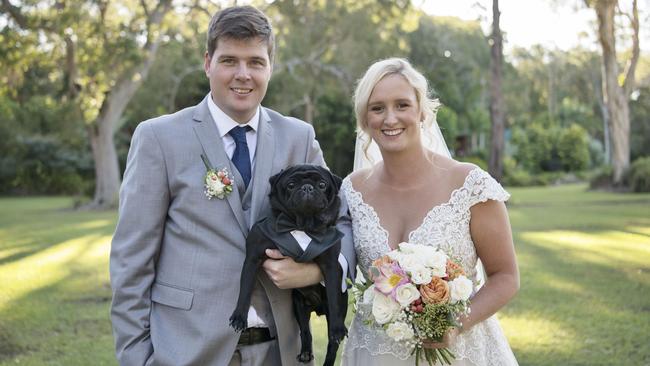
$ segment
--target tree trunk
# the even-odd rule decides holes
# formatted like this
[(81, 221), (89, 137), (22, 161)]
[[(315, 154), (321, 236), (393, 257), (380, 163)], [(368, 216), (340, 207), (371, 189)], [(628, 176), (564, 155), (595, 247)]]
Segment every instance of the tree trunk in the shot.
[(498, 0), (493, 0), (493, 14), (491, 56), (491, 61), (490, 68), (491, 72), (490, 95), (491, 138), (490, 154), (488, 168), (490, 174), (498, 181), (502, 180), (503, 170), (504, 136), (505, 115), (504, 104), (502, 90), (502, 69), (503, 59), (502, 36), (499, 23), (500, 13), (498, 5)]
[(121, 181), (118, 159), (114, 143), (114, 134), (123, 123), (121, 117), (129, 102), (147, 75), (155, 59), (159, 44), (156, 40), (148, 50), (146, 55), (141, 64), (135, 71), (120, 79), (106, 97), (103, 103), (97, 120), (88, 130), (95, 166), (96, 184), (93, 202), (86, 208), (95, 209), (105, 209), (117, 207), (119, 196), (119, 188)]
[(615, 27), (614, 20), (617, 3), (615, 0), (601, 0), (594, 2), (598, 20), (599, 41), (602, 49), (603, 67), (603, 94), (609, 115), (609, 128), (611, 143), (611, 161), (613, 169), (613, 184), (620, 186), (623, 182), (623, 176), (630, 164), (630, 123), (628, 97), (634, 84), (634, 74), (639, 55), (638, 36), (638, 22), (637, 1), (633, 0), (633, 14), (630, 18), (633, 30), (633, 48), (629, 66), (623, 84), (619, 83), (619, 69), (616, 57), (615, 34)]
[(113, 133), (109, 123), (103, 122), (98, 122), (97, 124), (88, 127), (87, 131), (89, 135), (95, 167), (95, 173), (96, 181), (93, 201), (88, 205), (83, 208), (87, 209), (109, 209), (117, 206), (120, 183), (120, 173), (117, 155), (114, 142)]
[(306, 91), (303, 96), (304, 103), (305, 107), (305, 111), (304, 120), (305, 121), (310, 124), (313, 124), (314, 120), (314, 108), (315, 110), (314, 104), (311, 97)]

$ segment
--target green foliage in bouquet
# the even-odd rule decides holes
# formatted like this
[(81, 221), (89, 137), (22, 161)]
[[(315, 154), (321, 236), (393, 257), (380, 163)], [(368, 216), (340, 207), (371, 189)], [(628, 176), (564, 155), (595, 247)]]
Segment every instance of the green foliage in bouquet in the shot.
[[(412, 312), (412, 323), (419, 334), (423, 337), (437, 342), (441, 342), (446, 332), (451, 328), (460, 326), (458, 320), (454, 314), (460, 314), (464, 312), (467, 305), (462, 302), (452, 304), (448, 303), (442, 304), (427, 304), (420, 313)], [(424, 348), (419, 344), (413, 351), (416, 358), (416, 366), (419, 366), (419, 362), (423, 358), (432, 366), (438, 362), (450, 365), (455, 358), (454, 354), (446, 348), (432, 349)]]

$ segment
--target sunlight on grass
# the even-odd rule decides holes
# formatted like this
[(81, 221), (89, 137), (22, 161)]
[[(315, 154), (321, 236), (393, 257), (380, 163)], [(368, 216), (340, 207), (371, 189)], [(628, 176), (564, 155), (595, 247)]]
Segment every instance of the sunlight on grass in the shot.
[(584, 260), (605, 265), (611, 265), (613, 259), (632, 265), (639, 266), (648, 265), (647, 259), (650, 255), (650, 247), (648, 237), (638, 234), (619, 231), (608, 231), (591, 233), (574, 231), (546, 231), (542, 232), (530, 232), (522, 233), (521, 237), (527, 241), (549, 248), (563, 247), (577, 260)]
[(527, 312), (514, 316), (508, 316), (500, 314), (498, 318), (512, 347), (515, 348), (525, 348), (529, 350), (532, 347), (541, 350), (550, 347), (562, 346), (562, 348), (568, 348), (573, 344), (578, 342), (579, 336), (573, 332), (570, 328), (564, 327), (561, 321), (553, 321), (542, 317), (542, 315)]
[(0, 311), (4, 310), (12, 301), (25, 296), (32, 292), (56, 283), (70, 275), (73, 269), (85, 268), (89, 270), (103, 266), (107, 266), (107, 260), (110, 247), (110, 236), (92, 235), (86, 235), (57, 244), (51, 246), (44, 250), (37, 253), (4, 265), (0, 267), (0, 276), (3, 280), (3, 290), (4, 296), (0, 298)]

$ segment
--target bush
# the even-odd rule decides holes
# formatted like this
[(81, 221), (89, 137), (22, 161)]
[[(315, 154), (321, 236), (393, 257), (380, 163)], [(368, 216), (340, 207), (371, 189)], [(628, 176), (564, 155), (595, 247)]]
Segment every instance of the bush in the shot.
[(557, 142), (557, 150), (562, 166), (565, 171), (577, 171), (586, 169), (589, 165), (590, 156), (588, 135), (585, 129), (576, 124), (572, 124), (569, 128), (561, 130), (559, 134), (559, 138)]
[(52, 137), (32, 136), (25, 138), (19, 138), (19, 144), (20, 148), (14, 162), (4, 159), (2, 166), (5, 173), (13, 170), (12, 174), (15, 178), (10, 181), (9, 188), (11, 192), (23, 194), (77, 194), (87, 190), (89, 182), (82, 177), (83, 172), (92, 169), (92, 163), (87, 156), (85, 157), (76, 152), (71, 150)]
[(513, 135), (513, 143), (516, 147), (515, 157), (522, 167), (528, 171), (533, 173), (541, 171), (552, 171), (561, 169), (561, 164), (555, 146), (558, 134), (556, 129), (549, 128), (539, 123), (533, 123), (522, 129), (516, 130)]
[(533, 185), (533, 179), (530, 174), (526, 171), (522, 169), (517, 169), (507, 172), (509, 173), (504, 176), (502, 181), (505, 186), (510, 186), (514, 187), (527, 186)]
[(528, 186), (532, 184), (532, 178), (530, 174), (525, 170), (519, 166), (516, 160), (512, 157), (506, 155), (503, 162), (503, 176), (502, 183), (506, 186), (511, 186), (515, 187), (522, 186)]
[(633, 162), (630, 168), (629, 175), (629, 185), (631, 190), (635, 192), (650, 192), (650, 157), (644, 157), (638, 159)]
[(562, 171), (579, 171), (588, 168), (590, 161), (590, 142), (588, 134), (585, 129), (574, 123), (569, 128), (550, 127), (537, 123), (533, 123), (523, 128), (516, 130), (513, 136), (513, 143), (516, 148), (515, 156), (523, 168), (532, 173)]

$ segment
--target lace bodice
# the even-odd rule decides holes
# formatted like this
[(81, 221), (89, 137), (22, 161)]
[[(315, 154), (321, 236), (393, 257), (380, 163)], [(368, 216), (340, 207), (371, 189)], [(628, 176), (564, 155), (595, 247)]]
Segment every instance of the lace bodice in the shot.
[[(471, 206), (489, 200), (506, 201), (510, 196), (489, 174), (477, 168), (470, 171), (461, 187), (453, 191), (448, 201), (434, 207), (428, 212), (420, 226), (409, 234), (409, 243), (433, 246), (442, 250), (460, 263), (466, 271), (469, 278), (477, 283), (480, 277), (476, 267), (478, 258), (470, 233)], [(365, 203), (360, 192), (356, 191), (348, 177), (343, 180), (341, 189), (348, 204), (352, 221), (353, 236), (358, 265), (362, 274), (366, 274), (372, 262), (389, 251), (388, 232), (382, 227), (378, 216), (373, 207)], [(499, 353), (504, 346), (511, 353), (495, 318), (491, 318), (460, 334), (452, 348), (458, 359), (465, 358), (478, 365), (503, 364), (501, 358), (497, 357), (494, 363), (484, 358), (486, 342), (497, 342), (489, 339), (491, 334), (501, 339), (503, 344), (495, 348)], [(362, 318), (368, 315), (370, 310), (360, 307), (352, 324), (347, 348), (359, 347), (368, 349), (371, 354), (392, 354), (403, 360), (409, 358), (411, 351), (394, 342), (382, 332), (363, 324)]]

